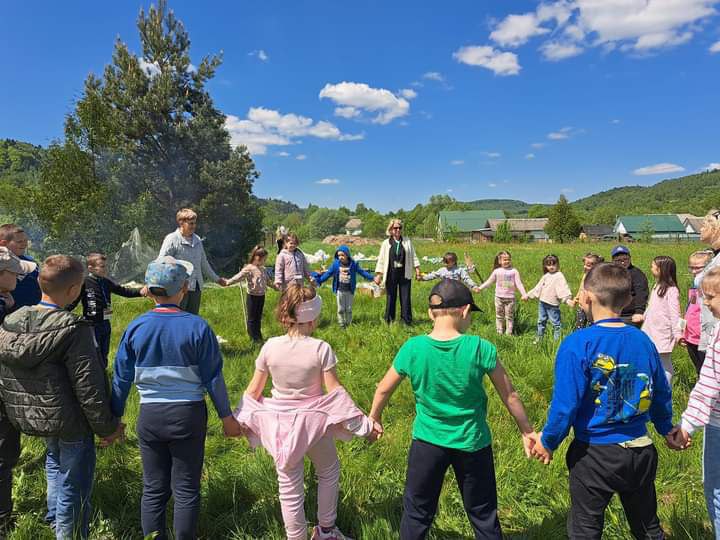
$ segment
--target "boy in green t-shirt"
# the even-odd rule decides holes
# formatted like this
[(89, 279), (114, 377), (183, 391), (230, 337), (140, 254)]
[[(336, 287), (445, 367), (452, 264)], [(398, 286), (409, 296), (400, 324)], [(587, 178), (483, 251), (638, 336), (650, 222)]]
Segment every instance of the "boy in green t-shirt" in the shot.
[(430, 334), (410, 338), (401, 348), (375, 393), (370, 417), (380, 424), (383, 410), (395, 390), (405, 377), (410, 379), (416, 401), (416, 415), (408, 461), (400, 534), (401, 540), (425, 539), (433, 521), (446, 470), (449, 466), (453, 467), (469, 520), (477, 538), (502, 538), (497, 512), (497, 497), (490, 431), (486, 421), (487, 398), (482, 383), (483, 375), (488, 374), (500, 397), (520, 428), (525, 452), (528, 457), (539, 438), (528, 419), (523, 405), (497, 355), (495, 346), (478, 336), (464, 335), (471, 323), (471, 311), (478, 311), (469, 289), (459, 281), (445, 279), (433, 288), (429, 300), (429, 315), (435, 326)]

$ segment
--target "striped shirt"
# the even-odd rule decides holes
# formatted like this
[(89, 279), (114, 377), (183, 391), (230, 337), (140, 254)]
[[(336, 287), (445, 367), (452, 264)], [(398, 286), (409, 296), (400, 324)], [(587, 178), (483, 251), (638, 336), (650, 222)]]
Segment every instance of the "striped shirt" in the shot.
[(709, 424), (720, 428), (720, 325), (717, 325), (709, 343), (699, 378), (690, 395), (687, 408), (682, 415), (681, 426), (686, 432), (690, 433)]

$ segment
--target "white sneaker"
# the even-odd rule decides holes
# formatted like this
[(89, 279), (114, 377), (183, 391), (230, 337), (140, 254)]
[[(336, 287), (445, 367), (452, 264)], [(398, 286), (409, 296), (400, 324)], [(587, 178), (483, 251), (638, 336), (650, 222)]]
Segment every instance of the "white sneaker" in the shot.
[(319, 525), (314, 527), (312, 535), (311, 540), (354, 540), (350, 537), (345, 535), (335, 526), (331, 531), (326, 533), (322, 531), (321, 527)]

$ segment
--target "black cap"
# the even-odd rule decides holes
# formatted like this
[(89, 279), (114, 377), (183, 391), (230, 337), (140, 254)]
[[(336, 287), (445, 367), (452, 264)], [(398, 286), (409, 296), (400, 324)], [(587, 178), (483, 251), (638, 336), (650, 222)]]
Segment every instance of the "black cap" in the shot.
[[(462, 282), (446, 278), (433, 287), (431, 291), (429, 300), (431, 309), (459, 308), (467, 305), (471, 305), (471, 311), (482, 311), (475, 304), (470, 290)], [(441, 299), (441, 303), (432, 303), (432, 296), (439, 296)]]

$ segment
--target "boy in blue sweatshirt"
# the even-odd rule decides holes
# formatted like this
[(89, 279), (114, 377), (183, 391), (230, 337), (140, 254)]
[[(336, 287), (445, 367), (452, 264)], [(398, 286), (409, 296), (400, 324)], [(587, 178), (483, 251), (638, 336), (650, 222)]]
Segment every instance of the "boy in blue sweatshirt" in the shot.
[(188, 287), (188, 280), (192, 273), (192, 264), (166, 255), (149, 264), (145, 278), (148, 294), (156, 303), (155, 308), (132, 321), (122, 336), (115, 361), (112, 389), (111, 408), (116, 416), (122, 417), (131, 386), (135, 381), (140, 397), (140, 408), (136, 428), (143, 467), (143, 490), (141, 512), (143, 535), (166, 540), (166, 505), (172, 493), (174, 499), (174, 538), (195, 538), (200, 508), (200, 483), (204, 457), (204, 446), (207, 428), (207, 411), (203, 394), (208, 393), (219, 416), (226, 436), (240, 436), (241, 428), (232, 415), (222, 370), (223, 364), (216, 336), (205, 320), (178, 307)]
[(356, 287), (357, 274), (361, 275), (367, 280), (372, 281), (375, 276), (362, 268), (358, 262), (352, 259), (349, 248), (342, 244), (335, 252), (333, 263), (329, 269), (316, 280), (319, 285), (333, 276), (332, 289), (336, 295), (337, 301), (337, 310), (338, 322), (343, 329), (352, 323), (352, 309)]
[(665, 538), (657, 514), (655, 479), (657, 467), (657, 452), (647, 432), (646, 423), (650, 420), (671, 446), (672, 412), (671, 392), (657, 350), (647, 335), (635, 327), (622, 322), (621, 311), (631, 301), (631, 277), (627, 270), (615, 264), (603, 263), (592, 268), (585, 278), (584, 290), (579, 299), (580, 305), (596, 321), (591, 327), (575, 331), (562, 342), (556, 357), (554, 390), (547, 421), (533, 455), (547, 464), (572, 426), (575, 437), (566, 453), (571, 503), (567, 527), (569, 539), (600, 539), (603, 531), (605, 510), (614, 493), (619, 495), (634, 537), (638, 539), (657, 539)]

